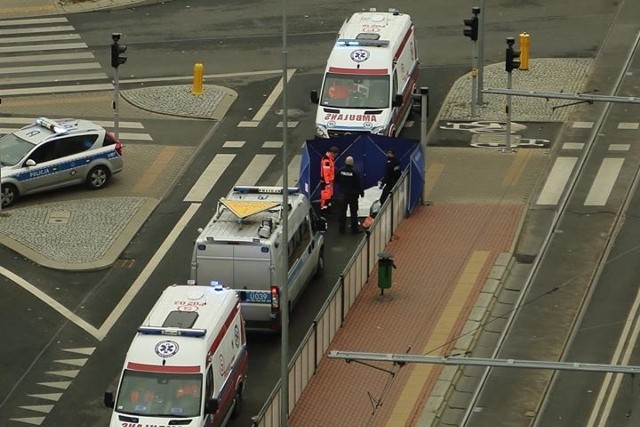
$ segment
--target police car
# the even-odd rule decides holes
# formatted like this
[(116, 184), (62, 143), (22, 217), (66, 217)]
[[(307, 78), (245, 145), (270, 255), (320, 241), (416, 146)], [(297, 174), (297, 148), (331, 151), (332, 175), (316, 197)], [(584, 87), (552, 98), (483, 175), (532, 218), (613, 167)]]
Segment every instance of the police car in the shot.
[(45, 118), (37, 118), (34, 123), (0, 138), (0, 149), (1, 203), (3, 208), (10, 206), (21, 196), (29, 194), (83, 183), (92, 190), (104, 187), (112, 175), (121, 171), (123, 167), (122, 152), (122, 145), (115, 135), (93, 122), (76, 119), (63, 119), (55, 121)]

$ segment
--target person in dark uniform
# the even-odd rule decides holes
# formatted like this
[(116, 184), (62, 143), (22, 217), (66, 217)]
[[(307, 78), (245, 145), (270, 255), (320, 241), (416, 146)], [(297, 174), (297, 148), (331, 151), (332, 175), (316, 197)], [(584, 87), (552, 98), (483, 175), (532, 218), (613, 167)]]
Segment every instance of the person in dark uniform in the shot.
[(336, 177), (336, 181), (339, 186), (341, 194), (341, 199), (339, 217), (339, 232), (344, 234), (347, 214), (347, 208), (349, 208), (350, 214), (351, 233), (356, 234), (361, 233), (358, 220), (358, 197), (364, 197), (364, 191), (361, 182), (360, 176), (358, 172), (354, 167), (354, 161), (353, 157), (349, 156), (345, 159), (345, 166), (341, 168)]
[(394, 148), (389, 148), (386, 152), (387, 159), (384, 176), (380, 182), (380, 187), (383, 190), (380, 199), (380, 205), (384, 204), (391, 191), (400, 177), (402, 172), (400, 163), (396, 157)]

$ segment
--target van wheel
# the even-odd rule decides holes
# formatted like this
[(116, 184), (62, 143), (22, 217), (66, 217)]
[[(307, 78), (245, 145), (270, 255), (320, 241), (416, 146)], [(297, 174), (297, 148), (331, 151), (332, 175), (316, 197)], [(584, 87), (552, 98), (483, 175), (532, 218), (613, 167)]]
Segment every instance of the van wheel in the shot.
[(322, 248), (319, 254), (315, 275), (315, 277), (318, 277), (322, 275), (324, 270), (324, 253), (323, 248)]
[(232, 412), (231, 417), (234, 418), (238, 417), (240, 414), (242, 409), (243, 397), (243, 385), (241, 384), (238, 389), (235, 396), (234, 406)]
[(1, 188), (0, 195), (1, 205), (3, 209), (10, 206), (19, 198), (19, 193), (16, 187), (12, 184), (3, 184)]
[(99, 189), (105, 186), (110, 176), (109, 170), (103, 166), (97, 166), (92, 168), (87, 176), (85, 184), (91, 189)]

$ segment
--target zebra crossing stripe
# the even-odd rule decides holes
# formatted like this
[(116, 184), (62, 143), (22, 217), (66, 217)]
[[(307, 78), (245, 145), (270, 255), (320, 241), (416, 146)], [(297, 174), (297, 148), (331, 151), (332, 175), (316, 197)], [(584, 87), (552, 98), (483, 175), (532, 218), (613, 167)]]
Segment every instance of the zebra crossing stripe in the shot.
[(72, 53), (67, 53), (61, 56), (61, 54), (52, 54), (32, 55), (14, 56), (0, 57), (0, 63), (9, 63), (13, 64), (23, 62), (27, 62), (31, 63), (38, 62), (48, 62), (60, 60), (60, 59), (69, 60), (96, 59), (92, 52), (74, 52)]
[(546, 181), (536, 203), (539, 205), (554, 205), (558, 203), (578, 159), (578, 157), (558, 157), (555, 161), (550, 173), (547, 177)]
[(604, 158), (584, 203), (585, 206), (605, 206), (609, 196), (613, 188), (624, 162), (624, 158)]
[(236, 185), (241, 185), (252, 186), (256, 184), (269, 165), (276, 156), (272, 154), (257, 154), (252, 160), (248, 167), (245, 170), (238, 180)]
[(183, 200), (186, 202), (203, 202), (209, 192), (220, 178), (235, 156), (234, 154), (217, 154), (212, 160), (200, 177)]
[(0, 20), (0, 27), (21, 26), (27, 25), (44, 24), (65, 23), (69, 22), (66, 17), (53, 17), (49, 18), (36, 18), (22, 19)]
[[(297, 184), (299, 176), (300, 166), (302, 155), (295, 155), (289, 164), (287, 169), (288, 179), (288, 186)], [(283, 186), (283, 178), (281, 175), (276, 184), (278, 186)]]
[(108, 91), (113, 90), (113, 84), (88, 84), (86, 85), (64, 86), (43, 87), (21, 88), (0, 90), (0, 97), (4, 96), (21, 95), (46, 94), (79, 92), (102, 91)]
[(50, 45), (46, 44), (32, 45), (10, 46), (0, 46), (0, 53), (6, 53), (19, 52), (21, 53), (34, 51), (38, 52), (43, 51), (55, 51), (60, 50), (83, 49), (88, 49), (88, 46), (83, 42), (78, 42), (76, 43), (72, 43), (52, 44)]
[[(105, 80), (105, 76), (104, 73), (91, 73), (89, 74), (72, 74), (55, 76), (55, 80), (57, 83), (66, 82), (73, 82), (95, 80)], [(8, 86), (11, 85), (23, 85), (45, 83), (51, 83), (51, 76), (46, 75), (44, 76), (22, 77), (3, 79), (2, 82)], [(0, 68), (0, 74), (3, 72)]]

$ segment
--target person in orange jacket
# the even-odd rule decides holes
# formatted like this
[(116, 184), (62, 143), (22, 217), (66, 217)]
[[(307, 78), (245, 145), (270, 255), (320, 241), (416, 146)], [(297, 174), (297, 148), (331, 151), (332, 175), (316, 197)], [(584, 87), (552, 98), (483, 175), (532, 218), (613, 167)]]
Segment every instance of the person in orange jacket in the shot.
[(325, 153), (321, 161), (320, 176), (321, 185), (320, 198), (320, 209), (324, 210), (329, 207), (333, 194), (333, 185), (335, 178), (335, 160), (338, 155), (339, 151), (337, 147), (333, 146)]

